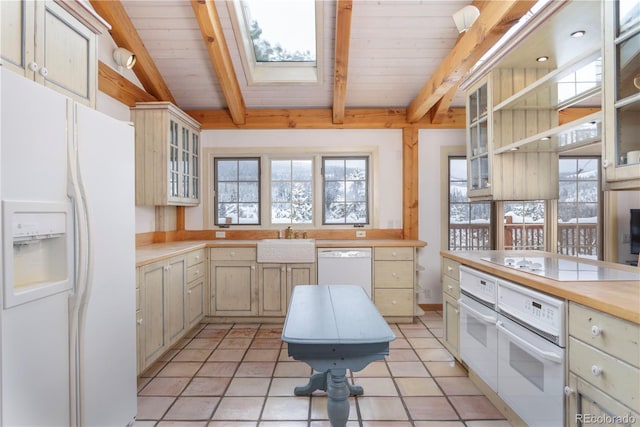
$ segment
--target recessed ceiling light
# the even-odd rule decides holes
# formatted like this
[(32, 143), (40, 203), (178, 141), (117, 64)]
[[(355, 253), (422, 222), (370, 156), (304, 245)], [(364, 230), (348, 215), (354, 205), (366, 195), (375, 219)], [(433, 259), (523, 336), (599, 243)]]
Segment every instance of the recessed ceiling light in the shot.
[(550, 137), (546, 136), (547, 137), (542, 137), (541, 140), (546, 141), (551, 139)]
[(510, 151), (517, 151), (521, 148), (517, 147), (514, 147), (510, 148)]
[(573, 38), (577, 38), (581, 37), (585, 35), (586, 31), (582, 30), (579, 30), (572, 33), (571, 32), (571, 37)]
[(550, 58), (547, 56), (541, 56), (536, 59), (537, 62), (545, 62)]

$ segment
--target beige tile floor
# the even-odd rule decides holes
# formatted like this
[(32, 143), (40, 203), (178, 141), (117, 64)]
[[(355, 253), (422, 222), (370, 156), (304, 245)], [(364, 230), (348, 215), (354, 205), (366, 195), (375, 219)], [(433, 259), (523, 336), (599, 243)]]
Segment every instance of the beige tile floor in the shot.
[[(138, 379), (138, 415), (135, 427), (329, 427), (326, 405), (326, 393), (317, 390), (310, 398), (293, 396), (293, 387), (307, 383), (312, 371), (309, 365), (288, 358), (286, 346), (280, 339), (283, 325), (265, 324), (202, 324), (194, 329)], [(373, 362), (363, 370), (350, 375), (350, 381), (364, 387), (364, 396), (350, 398), (350, 413), (348, 427), (510, 427), (509, 423), (468, 378), (466, 370), (458, 364), (442, 345), (442, 316), (440, 312), (428, 312), (410, 324), (390, 324), (397, 338), (392, 342), (389, 356), (383, 361)]]

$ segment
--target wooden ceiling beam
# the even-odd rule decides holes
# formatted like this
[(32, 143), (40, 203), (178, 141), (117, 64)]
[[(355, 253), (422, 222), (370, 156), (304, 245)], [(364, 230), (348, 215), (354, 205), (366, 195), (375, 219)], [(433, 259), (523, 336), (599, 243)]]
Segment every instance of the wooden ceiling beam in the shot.
[(117, 45), (130, 51), (136, 55), (136, 63), (133, 69), (135, 74), (147, 92), (160, 101), (169, 101), (175, 104), (176, 102), (168, 87), (141, 39), (130, 18), (126, 12), (120, 0), (90, 0), (91, 5), (98, 14), (111, 24), (112, 28), (110, 34)]
[(335, 48), (334, 71), (333, 102), (333, 124), (339, 124), (344, 123), (347, 88), (348, 65), (349, 59), (351, 32), (351, 25), (353, 0), (337, 0)]
[(159, 100), (125, 78), (115, 70), (101, 61), (99, 61), (98, 68), (98, 87), (100, 91), (130, 107), (135, 106), (136, 102), (148, 102), (157, 101)]
[(431, 108), (439, 102), (462, 78), (491, 47), (524, 15), (528, 12), (536, 2), (535, 0), (502, 0), (485, 2), (481, 14), (473, 25), (465, 33), (453, 49), (441, 63), (407, 108), (407, 121), (411, 123), (417, 122), (423, 118)]
[(245, 123), (246, 108), (232, 62), (223, 32), (222, 26), (213, 0), (191, 0), (191, 4), (197, 20), (213, 66), (223, 93), (231, 116), (234, 124), (241, 125)]
[(400, 129), (411, 126), (419, 128), (460, 129), (465, 128), (465, 108), (450, 109), (446, 120), (439, 124), (433, 124), (426, 119), (410, 125), (406, 120), (406, 109), (346, 109), (344, 123), (337, 124), (333, 122), (332, 109), (326, 109), (263, 109), (247, 110), (245, 124), (235, 124), (226, 110), (186, 110), (187, 113), (200, 123), (203, 130), (220, 129)]

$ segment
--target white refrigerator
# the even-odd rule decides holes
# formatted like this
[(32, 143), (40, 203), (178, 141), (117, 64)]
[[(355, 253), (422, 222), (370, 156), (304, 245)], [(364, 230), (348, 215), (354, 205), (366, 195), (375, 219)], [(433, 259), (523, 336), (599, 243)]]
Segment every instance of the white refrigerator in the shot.
[(2, 426), (125, 426), (133, 423), (136, 411), (135, 250), (134, 171), (134, 132), (133, 127), (73, 101), (0, 66), (0, 198), (2, 202), (1, 254), (2, 270), (0, 300), (0, 418)]

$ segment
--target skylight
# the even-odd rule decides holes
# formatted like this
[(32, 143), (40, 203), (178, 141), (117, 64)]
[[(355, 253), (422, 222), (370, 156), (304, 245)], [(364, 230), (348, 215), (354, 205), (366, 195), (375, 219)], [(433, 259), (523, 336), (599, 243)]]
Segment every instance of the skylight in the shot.
[(233, 0), (229, 4), (233, 24), (244, 66), (248, 84), (265, 83), (309, 82), (314, 83), (319, 81), (317, 52), (321, 51), (321, 31), (322, 1), (310, 0)]

